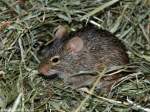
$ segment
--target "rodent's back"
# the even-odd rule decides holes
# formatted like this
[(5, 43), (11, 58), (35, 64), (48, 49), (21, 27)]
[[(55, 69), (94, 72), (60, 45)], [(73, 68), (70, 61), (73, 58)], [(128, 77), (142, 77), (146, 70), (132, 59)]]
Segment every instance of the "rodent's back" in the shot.
[(82, 29), (74, 34), (74, 36), (78, 36), (82, 38), (84, 41), (85, 45), (92, 55), (95, 57), (96, 61), (98, 61), (109, 66), (110, 66), (117, 65), (115, 66), (127, 64), (129, 61), (128, 56), (126, 52), (126, 49), (124, 45), (121, 40), (120, 40), (111, 33), (105, 30), (95, 28), (94, 26), (87, 26), (87, 27)]

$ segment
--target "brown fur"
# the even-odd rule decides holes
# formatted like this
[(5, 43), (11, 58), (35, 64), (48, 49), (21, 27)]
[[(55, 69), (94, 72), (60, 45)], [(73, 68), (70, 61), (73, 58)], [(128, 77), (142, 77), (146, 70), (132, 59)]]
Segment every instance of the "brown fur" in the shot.
[[(55, 75), (59, 75), (59, 77), (63, 78), (65, 82), (68, 82), (74, 86), (71, 87), (78, 87), (91, 84), (95, 79), (96, 76), (88, 75), (79, 76), (75, 77), (71, 77), (75, 74), (80, 72), (81, 71), (95, 71), (99, 70), (100, 67), (104, 65), (109, 69), (112, 67), (117, 66), (124, 65), (128, 63), (129, 61), (127, 53), (126, 55), (126, 50), (124, 45), (123, 44), (119, 39), (109, 32), (101, 29), (98, 29), (93, 26), (87, 26), (74, 33), (69, 35), (69, 36), (64, 37), (61, 33), (62, 38), (55, 38), (50, 44), (46, 46), (41, 49), (39, 54), (43, 54), (43, 59), (39, 67), (39, 72), (43, 74), (48, 76)], [(101, 87), (109, 85), (109, 89), (111, 84), (115, 82), (115, 78), (117, 81), (119, 76), (120, 78), (120, 75), (118, 75), (113, 76), (108, 76), (108, 78), (102, 78)], [(60, 62), (56, 64), (51, 64), (54, 63), (49, 60), (54, 56), (60, 56), (59, 60)], [(42, 72), (43, 68), (44, 69), (45, 65), (47, 65), (44, 72)], [(109, 81), (105, 79), (110, 79), (113, 81)], [(74, 39), (75, 37), (79, 38), (81, 39)], [(80, 43), (82, 44), (84, 45), (80, 45)], [(49, 69), (47, 69), (48, 65)], [(47, 73), (45, 73), (46, 69)], [(69, 45), (69, 50), (68, 48)]]

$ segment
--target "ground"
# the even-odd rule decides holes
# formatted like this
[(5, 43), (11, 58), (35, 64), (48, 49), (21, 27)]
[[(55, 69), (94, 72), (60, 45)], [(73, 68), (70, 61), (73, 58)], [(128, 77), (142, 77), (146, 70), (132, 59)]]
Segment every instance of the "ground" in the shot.
[[(150, 0), (0, 0), (0, 107), (2, 112), (11, 110), (12, 112), (21, 111), (50, 112), (48, 111), (57, 112), (68, 112), (72, 111), (79, 112), (79, 111), (86, 112), (100, 112), (104, 111), (119, 112), (145, 111), (150, 112), (150, 46)], [(130, 61), (130, 66), (136, 68), (133, 72), (129, 73), (129, 76), (120, 83), (108, 94), (103, 94), (103, 92), (92, 91), (92, 93), (86, 90), (82, 92), (77, 91), (65, 86), (62, 81), (56, 78), (52, 80), (41, 77), (38, 74), (37, 68), (39, 63), (39, 60), (36, 54), (39, 41), (50, 41), (53, 37), (53, 31), (58, 25), (63, 24), (68, 25), (71, 32), (80, 27), (87, 22), (107, 30), (115, 34), (126, 46)]]

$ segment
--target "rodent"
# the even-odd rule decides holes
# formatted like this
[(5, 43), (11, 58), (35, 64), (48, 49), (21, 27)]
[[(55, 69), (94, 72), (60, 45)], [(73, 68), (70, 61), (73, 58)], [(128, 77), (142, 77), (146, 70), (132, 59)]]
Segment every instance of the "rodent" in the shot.
[[(129, 63), (129, 59), (124, 44), (116, 37), (111, 33), (110, 32), (105, 30), (99, 29), (92, 25), (88, 25), (71, 34), (67, 34), (67, 33), (66, 29), (62, 26), (60, 26), (57, 30), (55, 34), (55, 38), (47, 45), (43, 47), (39, 50), (39, 54), (43, 57), (38, 69), (40, 73), (46, 76), (52, 76), (57, 75), (63, 79), (66, 83), (71, 85), (71, 87), (76, 88), (86, 86), (90, 84), (95, 80), (96, 76), (92, 75), (83, 75), (75, 77), (71, 76), (82, 71), (94, 71), (99, 70), (100, 67), (104, 65), (109, 69), (112, 67), (116, 66), (125, 65)], [(112, 85), (120, 76), (116, 75), (114, 76), (103, 77), (101, 80), (100, 86), (103, 87)]]

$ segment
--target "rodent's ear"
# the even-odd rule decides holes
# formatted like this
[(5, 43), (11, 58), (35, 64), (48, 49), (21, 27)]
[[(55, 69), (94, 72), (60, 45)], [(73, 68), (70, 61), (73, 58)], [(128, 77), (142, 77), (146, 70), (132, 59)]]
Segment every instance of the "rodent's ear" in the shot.
[(80, 37), (76, 36), (77, 37), (73, 37), (70, 41), (69, 39), (69, 43), (68, 41), (66, 48), (67, 46), (67, 50), (69, 50), (69, 52), (74, 53), (76, 53), (80, 51), (80, 49), (81, 51), (84, 45), (83, 41)]
[(68, 35), (68, 31), (66, 26), (59, 25), (59, 26), (54, 29), (54, 34), (55, 38), (61, 39), (62, 38), (67, 36)]

